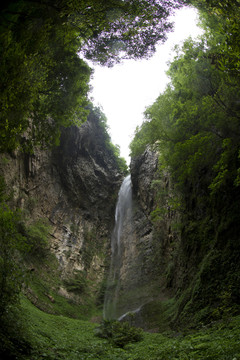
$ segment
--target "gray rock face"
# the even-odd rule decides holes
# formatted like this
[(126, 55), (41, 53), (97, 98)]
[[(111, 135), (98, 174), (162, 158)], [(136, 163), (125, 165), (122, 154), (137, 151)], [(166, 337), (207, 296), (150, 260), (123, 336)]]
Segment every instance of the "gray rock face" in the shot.
[(62, 134), (60, 147), (54, 151), (53, 159), (60, 177), (63, 188), (68, 194), (70, 201), (76, 206), (82, 209), (87, 216), (102, 218), (112, 221), (115, 205), (116, 193), (122, 181), (122, 176), (119, 172), (114, 158), (111, 152), (104, 145), (104, 136), (101, 134), (102, 130), (93, 115), (90, 115), (88, 121), (82, 125), (80, 129), (74, 127), (65, 129)]
[(120, 278), (117, 287), (117, 294), (113, 295), (118, 298), (117, 302), (113, 305), (115, 309), (113, 313), (115, 318), (121, 317), (124, 313), (135, 310), (151, 299), (153, 295), (154, 279), (154, 270), (152, 269), (154, 253), (153, 238), (153, 224), (151, 223), (150, 214), (153, 209), (154, 203), (154, 191), (152, 187), (152, 181), (156, 178), (156, 174), (158, 161), (158, 155), (150, 150), (146, 150), (141, 156), (132, 160), (131, 165), (132, 195), (132, 208), (127, 210), (127, 215), (124, 219), (121, 236), (121, 265), (119, 273)]
[[(145, 314), (153, 303), (156, 310), (155, 301), (165, 301), (168, 297), (166, 271), (171, 257), (173, 238), (173, 234), (171, 229), (172, 215), (168, 210), (169, 186), (169, 176), (158, 173), (158, 154), (148, 149), (143, 154), (131, 161), (131, 173), (133, 196), (133, 204), (131, 224), (124, 227), (122, 236), (123, 248), (122, 264), (120, 274), (120, 280), (117, 309), (117, 316), (127, 320), (130, 312), (130, 322), (142, 327), (144, 318), (144, 328), (149, 328), (148, 319), (150, 320), (149, 316)], [(153, 185), (155, 179), (158, 183), (157, 189), (167, 195), (164, 197), (159, 196)], [(152, 214), (159, 209), (162, 215), (156, 222)]]
[[(2, 155), (0, 161), (0, 173), (4, 175), (7, 186), (14, 191), (13, 203), (26, 212), (28, 221), (32, 222), (41, 218), (48, 219), (51, 226), (50, 242), (51, 250), (57, 257), (63, 280), (71, 277), (75, 270), (82, 271), (89, 277), (94, 285), (92, 291), (94, 293), (105, 276), (106, 258), (110, 258), (110, 242), (111, 234), (114, 224), (114, 211), (118, 190), (121, 184), (123, 176), (119, 172), (114, 156), (105, 143), (105, 133), (92, 113), (87, 122), (80, 127), (65, 128), (61, 136), (60, 146), (51, 151), (36, 149), (33, 155), (19, 153)], [(73, 295), (61, 288), (61, 294), (69, 298)]]
[[(33, 155), (19, 153), (2, 155), (0, 159), (0, 173), (4, 175), (8, 187), (13, 190), (13, 205), (20, 207), (27, 215), (27, 221), (32, 222), (41, 218), (48, 219), (51, 226), (50, 241), (50, 249), (57, 257), (63, 282), (58, 293), (71, 300), (78, 301), (77, 295), (70, 292), (64, 285), (64, 281), (73, 278), (76, 271), (80, 274), (84, 273), (91, 286), (91, 297), (97, 298), (110, 261), (111, 249), (110, 245), (112, 232), (114, 227), (114, 217), (118, 191), (123, 179), (111, 150), (106, 146), (105, 139), (106, 135), (93, 114), (80, 128), (75, 127), (64, 129), (61, 136), (60, 146), (51, 151), (36, 149)], [(136, 322), (146, 318), (143, 311), (149, 310), (149, 304), (157, 299), (163, 299), (167, 298), (166, 285), (166, 270), (171, 260), (175, 239), (171, 228), (172, 214), (168, 211), (168, 198), (160, 198), (153, 185), (154, 180), (158, 180), (158, 188), (162, 189), (164, 193), (169, 193), (169, 179), (167, 174), (159, 176), (158, 170), (158, 155), (148, 148), (142, 155), (132, 160), (131, 167), (132, 189), (132, 199), (131, 220), (126, 222), (122, 234), (122, 255), (117, 310), (116, 316), (120, 317), (125, 313), (137, 310)], [(152, 216), (152, 212), (159, 208), (162, 210), (162, 220), (155, 221)]]
[(150, 150), (151, 149), (146, 149), (144, 153), (137, 157), (132, 159), (130, 168), (131, 170), (131, 174), (133, 186), (133, 191), (141, 207), (145, 212), (149, 214), (153, 210), (154, 202), (154, 192), (152, 186), (153, 179), (157, 179), (157, 177), (158, 155), (157, 153)]

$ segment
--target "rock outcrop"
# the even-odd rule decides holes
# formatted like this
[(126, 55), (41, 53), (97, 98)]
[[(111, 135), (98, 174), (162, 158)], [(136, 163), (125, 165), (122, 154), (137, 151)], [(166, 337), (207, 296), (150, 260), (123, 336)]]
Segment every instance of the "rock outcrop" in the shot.
[(153, 231), (153, 225), (151, 221), (151, 212), (154, 207), (154, 190), (152, 187), (153, 180), (157, 178), (158, 155), (150, 150), (146, 150), (142, 155), (132, 161), (131, 166), (132, 192), (133, 196), (132, 203), (132, 209), (129, 209), (125, 218), (120, 239), (121, 243), (121, 264), (117, 294), (113, 295), (118, 298), (114, 314), (117, 318), (121, 316), (126, 312), (133, 311), (152, 299), (154, 295), (155, 280), (153, 275), (155, 271), (153, 267), (154, 259), (155, 255)]
[[(26, 222), (31, 223), (39, 219), (47, 219), (51, 226), (50, 239), (51, 250), (57, 257), (62, 279), (67, 281), (77, 273), (83, 273), (92, 283), (91, 295), (96, 296), (105, 274), (106, 260), (109, 261), (110, 255), (110, 241), (112, 229), (114, 225), (114, 211), (117, 195), (123, 176), (120, 172), (113, 153), (106, 145), (106, 135), (96, 116), (92, 113), (86, 122), (80, 128), (74, 127), (64, 129), (61, 136), (60, 145), (51, 151), (36, 149), (32, 155), (17, 152), (13, 154), (5, 154), (1, 156), (0, 169), (7, 185), (13, 192), (12, 204), (22, 209), (25, 215)], [(58, 291), (64, 296), (76, 300), (76, 296), (62, 286)]]
[[(50, 235), (50, 250), (56, 256), (61, 280), (56, 290), (58, 294), (69, 300), (82, 305), (84, 286), (89, 285), (86, 294), (96, 302), (100, 295), (103, 302), (104, 286), (110, 264), (111, 250), (111, 237), (114, 226), (114, 217), (118, 191), (123, 179), (112, 151), (107, 145), (106, 134), (96, 115), (92, 112), (87, 122), (80, 127), (65, 128), (62, 132), (59, 146), (50, 151), (35, 149), (34, 154), (17, 153), (1, 155), (0, 169), (9, 188), (13, 190), (12, 205), (21, 208), (25, 215), (26, 223), (33, 224), (40, 219), (47, 220), (51, 226)], [(156, 300), (164, 300), (168, 297), (167, 284), (167, 269), (171, 263), (171, 255), (174, 249), (175, 235), (171, 228), (173, 214), (168, 207), (169, 193), (169, 178), (167, 174), (158, 174), (158, 154), (147, 148), (143, 154), (132, 160), (131, 165), (132, 193), (132, 208), (129, 212), (130, 217), (123, 226), (122, 241), (122, 254), (116, 318), (134, 311), (136, 324), (147, 328), (151, 327), (148, 314)], [(46, 310), (38, 301), (38, 296), (31, 287), (27, 293), (37, 306)], [(54, 295), (44, 291), (46, 297), (54, 301)], [(156, 192), (154, 181), (158, 184)]]
[[(152, 319), (162, 311), (161, 303), (169, 298), (168, 280), (166, 276), (171, 259), (172, 253), (176, 239), (176, 235), (171, 227), (176, 214), (171, 213), (168, 206), (168, 202), (171, 195), (170, 190), (169, 178), (168, 174), (160, 174), (158, 170), (158, 153), (147, 149), (143, 154), (132, 160), (130, 168), (131, 172), (133, 196), (133, 206), (130, 224), (124, 227), (122, 236), (123, 248), (122, 264), (120, 274), (120, 280), (117, 309), (117, 316), (126, 320), (130, 317), (131, 323), (149, 329), (160, 326), (153, 324)], [(153, 181), (157, 181), (157, 192)]]
[(142, 210), (148, 215), (153, 210), (155, 194), (154, 195), (153, 181), (158, 178), (157, 172), (158, 164), (158, 154), (155, 152), (147, 148), (144, 153), (135, 158), (132, 159), (131, 164), (131, 176), (133, 187), (133, 191), (135, 199), (137, 200)]

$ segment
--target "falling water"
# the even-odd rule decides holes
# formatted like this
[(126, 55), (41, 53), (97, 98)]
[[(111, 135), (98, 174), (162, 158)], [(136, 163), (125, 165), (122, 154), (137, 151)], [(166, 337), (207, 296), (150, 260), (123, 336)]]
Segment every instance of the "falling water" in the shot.
[(115, 212), (115, 225), (111, 240), (111, 262), (109, 275), (108, 279), (106, 292), (104, 302), (104, 318), (108, 319), (112, 319), (116, 318), (118, 297), (120, 288), (120, 274), (122, 262), (123, 244), (122, 238), (123, 232), (124, 227), (128, 225), (131, 218), (132, 212), (132, 188), (131, 177), (129, 174), (124, 180), (119, 191), (117, 204)]

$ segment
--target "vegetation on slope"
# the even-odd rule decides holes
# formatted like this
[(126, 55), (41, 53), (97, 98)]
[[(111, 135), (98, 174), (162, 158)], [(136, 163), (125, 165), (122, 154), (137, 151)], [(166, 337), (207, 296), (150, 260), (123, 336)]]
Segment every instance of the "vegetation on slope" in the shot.
[[(74, 272), (71, 278), (63, 279), (59, 266), (59, 262), (50, 250), (49, 238), (52, 231), (49, 220), (42, 218), (35, 220), (31, 219), (31, 212), (32, 206), (37, 206), (36, 199), (32, 204), (31, 197), (22, 210), (16, 208), (16, 199), (14, 200), (12, 189), (8, 189), (2, 176), (0, 180), (0, 320), (1, 324), (0, 333), (2, 342), (0, 348), (0, 354), (13, 357), (26, 346), (24, 336), (24, 321), (19, 306), (19, 297), (21, 290), (36, 307), (50, 314), (61, 315), (81, 319), (87, 319), (93, 316), (99, 316), (101, 306), (103, 299), (101, 284), (94, 284), (92, 278), (87, 275), (94, 253), (102, 251), (96, 241), (96, 235), (87, 231), (84, 235), (84, 244), (82, 250), (82, 260), (85, 266), (83, 271)], [(100, 138), (99, 144), (105, 149), (109, 157), (115, 159), (115, 167), (121, 172), (127, 171), (126, 161), (120, 158), (107, 132), (106, 120), (102, 121), (97, 109), (95, 109), (96, 114), (95, 119), (98, 130), (97, 134)], [(71, 300), (60, 294), (62, 288), (67, 290), (72, 296)], [(3, 156), (1, 162), (7, 161)], [(1, 163), (2, 172), (5, 165)]]
[[(186, 40), (182, 48), (176, 48), (177, 53), (168, 70), (170, 82), (165, 91), (145, 112), (146, 120), (136, 131), (135, 137), (131, 145), (132, 156), (137, 156), (148, 144), (159, 150), (161, 171), (170, 174), (172, 185), (171, 199), (166, 198), (168, 210), (179, 213), (178, 229), (181, 241), (173, 245), (175, 250), (166, 273), (169, 287), (173, 287), (176, 295), (176, 302), (172, 310), (171, 318), (173, 323), (197, 325), (201, 321), (206, 322), (220, 318), (224, 315), (239, 312), (240, 251), (239, 238), (240, 215), (238, 207), (240, 196), (239, 186), (240, 162), (240, 135), (239, 128), (240, 112), (239, 103), (240, 93), (239, 82), (240, 78), (239, 67), (239, 22), (240, 14), (238, 2), (196, 2), (201, 10), (202, 23), (206, 33), (198, 41)], [(156, 231), (161, 220), (161, 209), (156, 208), (153, 215)]]
[[(165, 40), (166, 34), (172, 27), (168, 19), (174, 8), (178, 7), (181, 1), (157, 1), (135, 0), (124, 2), (109, 0), (69, 1), (65, 0), (47, 1), (33, 1), (17, 0), (1, 4), (0, 21), (0, 51), (2, 61), (0, 71), (2, 81), (0, 87), (0, 153), (9, 152), (20, 148), (25, 151), (33, 151), (35, 145), (52, 146), (58, 144), (61, 127), (81, 123), (87, 119), (89, 101), (88, 94), (91, 70), (81, 56), (103, 64), (111, 65), (122, 57), (135, 58), (147, 57), (154, 52), (156, 42)], [(22, 283), (20, 272), (21, 257), (25, 255), (31, 236), (26, 236), (26, 229), (22, 228), (19, 212), (5, 205), (6, 199), (1, 199), (1, 216), (0, 231), (2, 235), (0, 253), (2, 292), (2, 307), (1, 314), (8, 314), (7, 303), (16, 302)], [(105, 131), (106, 144), (115, 156), (121, 170), (126, 171), (126, 165), (119, 157), (118, 147), (113, 146)], [(16, 280), (15, 289), (12, 283)]]
[(23, 298), (22, 301), (22, 307), (24, 311), (25, 321), (29, 324), (27, 331), (28, 338), (31, 354), (24, 354), (17, 359), (25, 360), (29, 359), (36, 360), (42, 359), (55, 360), (67, 359), (70, 360), (80, 359), (127, 360), (146, 360), (189, 359), (198, 360), (206, 359), (231, 360), (240, 358), (239, 330), (240, 322), (239, 316), (226, 323), (217, 322), (214, 326), (190, 333), (172, 333), (160, 334), (142, 333), (143, 339), (139, 338), (139, 342), (128, 342), (132, 331), (130, 327), (118, 326), (118, 330), (115, 334), (115, 339), (127, 339), (125, 344), (112, 342), (112, 337), (99, 338), (98, 333), (99, 325), (85, 321), (67, 318), (62, 316), (56, 316), (47, 314), (34, 307), (30, 302)]
[(99, 131), (99, 136), (102, 136), (103, 140), (103, 144), (105, 144), (105, 146), (108, 152), (110, 157), (114, 157), (116, 161), (119, 171), (125, 175), (128, 173), (128, 167), (124, 158), (120, 156), (120, 149), (119, 145), (116, 145), (112, 143), (111, 138), (109, 134), (108, 129), (107, 119), (105, 115), (101, 110), (99, 107), (93, 107), (92, 110), (95, 117), (96, 120), (97, 118), (98, 126), (100, 127), (101, 131)]

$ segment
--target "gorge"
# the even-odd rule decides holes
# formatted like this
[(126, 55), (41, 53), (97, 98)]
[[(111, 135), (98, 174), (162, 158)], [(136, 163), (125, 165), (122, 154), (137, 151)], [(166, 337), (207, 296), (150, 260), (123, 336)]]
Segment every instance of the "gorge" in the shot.
[[(27, 257), (26, 265), (27, 271), (31, 271), (31, 278), (24, 290), (25, 295), (40, 309), (52, 314), (74, 314), (74, 317), (93, 316), (96, 308), (102, 305), (105, 296), (104, 312), (109, 313), (109, 307), (113, 307), (111, 316), (118, 317), (137, 308), (152, 298), (151, 287), (154, 280), (151, 255), (153, 251), (152, 228), (149, 216), (153, 202), (153, 192), (150, 185), (156, 175), (158, 155), (148, 150), (132, 164), (133, 186), (129, 174), (123, 182), (124, 176), (118, 166), (111, 150), (106, 144), (104, 129), (99, 124), (98, 115), (92, 112), (87, 122), (79, 128), (75, 127), (66, 129), (62, 132), (60, 146), (50, 151), (35, 149), (33, 154), (19, 152), (1, 155), (0, 169), (8, 189), (12, 191), (11, 206), (20, 208), (23, 214), (24, 233), (28, 236), (28, 229), (32, 229), (36, 243), (36, 250)], [(113, 287), (119, 302), (109, 300), (113, 297), (113, 289), (109, 283), (114, 282), (117, 276), (119, 280)], [(46, 228), (48, 240), (46, 244), (41, 245), (41, 234)], [(106, 295), (104, 288), (108, 281)], [(62, 301), (66, 302), (66, 306), (60, 305)], [(149, 293), (145, 294), (147, 286)], [(37, 253), (42, 254), (40, 259)], [(55, 260), (50, 257), (54, 254)], [(70, 302), (75, 310), (71, 309)]]
[[(211, 298), (209, 290), (214, 282), (222, 280), (222, 288), (225, 287), (220, 263), (225, 257), (225, 252), (229, 253), (232, 239), (225, 243), (226, 248), (218, 241), (210, 242), (204, 251), (201, 240), (191, 244), (192, 230), (181, 226), (184, 220), (178, 208), (173, 208), (174, 193), (169, 173), (160, 169), (158, 152), (149, 148), (131, 160), (130, 174), (124, 180), (124, 175), (106, 142), (105, 130), (101, 127), (97, 113), (92, 112), (89, 116), (88, 121), (79, 128), (75, 127), (66, 129), (62, 132), (60, 145), (51, 151), (36, 149), (33, 154), (15, 153), (1, 155), (1, 172), (9, 190), (12, 189), (11, 206), (19, 207), (24, 215), (23, 222), (24, 234), (36, 243), (35, 253), (30, 254), (25, 262), (27, 271), (31, 271), (31, 277), (24, 289), (24, 293), (31, 302), (40, 309), (49, 313), (66, 315), (81, 318), (102, 317), (102, 306), (105, 318), (116, 319), (121, 317), (146, 330), (157, 331), (186, 325), (190, 315), (192, 324), (209, 317), (214, 310), (223, 306), (221, 298)], [(235, 276), (229, 267), (237, 253), (237, 242), (235, 249), (225, 262), (224, 275)], [(48, 231), (48, 239), (42, 250), (41, 244), (44, 228)], [(208, 268), (218, 269), (210, 281)], [(193, 207), (191, 211), (198, 214), (198, 209)], [(232, 294), (235, 294), (235, 287), (231, 287)], [(42, 253), (41, 262), (37, 252)], [(236, 298), (231, 295), (231, 302)]]
[[(1, 55), (0, 112), (0, 358), (8, 360), (151, 360), (182, 359), (237, 360), (240, 356), (239, 334), (240, 322), (240, 210), (240, 105), (239, 73), (240, 13), (239, 0), (229, 1), (135, 0), (125, 1), (105, 0), (73, 1), (69, 0), (37, 1), (14, 0), (0, 6), (0, 51)], [(171, 19), (174, 10), (190, 5), (199, 10), (203, 34), (198, 40), (188, 39), (176, 48), (167, 72), (169, 83), (153, 104), (146, 108), (142, 125), (137, 127), (130, 145), (131, 162), (128, 168), (118, 146), (112, 143), (108, 130), (107, 120), (101, 109), (93, 106), (90, 97), (90, 80), (92, 73), (88, 60), (110, 67), (124, 59), (147, 59), (154, 53), (156, 44), (165, 40), (172, 28)], [(142, 73), (138, 73), (139, 89), (142, 85)], [(124, 128), (121, 118), (118, 123)], [(112, 88), (111, 95), (117, 96)]]
[[(15, 153), (2, 155), (0, 165), (1, 172), (9, 189), (14, 190), (10, 200), (12, 206), (20, 207), (24, 217), (21, 221), (25, 236), (38, 242), (35, 252), (30, 252), (24, 260), (27, 272), (30, 276), (23, 290), (24, 296), (37, 308), (48, 314), (64, 316), (79, 319), (87, 319), (98, 322), (102, 319), (126, 321), (151, 333), (170, 331), (197, 325), (200, 318), (202, 322), (206, 314), (211, 315), (214, 308), (227, 312), (226, 301), (231, 302), (227, 294), (220, 303), (213, 301), (205, 309), (208, 298), (200, 295), (222, 276), (216, 257), (216, 251), (213, 247), (200, 257), (194, 248), (186, 247), (187, 235), (186, 229), (180, 232), (178, 226), (181, 215), (177, 209), (173, 210), (170, 205), (173, 198), (171, 179), (169, 173), (159, 170), (159, 153), (147, 147), (144, 152), (132, 159), (130, 169), (131, 174), (125, 178), (106, 143), (103, 129), (99, 124), (98, 116), (93, 112), (86, 123), (79, 128), (73, 127), (63, 131), (59, 147), (55, 148), (51, 152), (39, 149), (35, 150), (34, 154)], [(42, 248), (40, 241), (44, 234), (44, 229), (48, 229), (47, 242)], [(213, 274), (216, 265), (219, 271), (210, 279), (209, 265)], [(224, 275), (229, 270), (225, 261)]]

